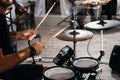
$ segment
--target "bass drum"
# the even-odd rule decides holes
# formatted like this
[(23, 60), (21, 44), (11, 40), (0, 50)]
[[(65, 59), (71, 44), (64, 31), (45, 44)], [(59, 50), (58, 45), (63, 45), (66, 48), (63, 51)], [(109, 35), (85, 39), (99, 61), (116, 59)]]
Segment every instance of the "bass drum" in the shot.
[(48, 68), (43, 72), (44, 80), (74, 80), (75, 76), (74, 72), (70, 69), (65, 67), (54, 66), (49, 68)]
[(78, 71), (82, 73), (91, 73), (96, 71), (97, 68), (98, 70), (99, 65), (98, 67), (99, 63), (98, 65), (98, 60), (94, 58), (90, 57), (80, 57), (82, 58), (75, 59), (73, 62), (73, 66), (76, 72), (77, 71)]

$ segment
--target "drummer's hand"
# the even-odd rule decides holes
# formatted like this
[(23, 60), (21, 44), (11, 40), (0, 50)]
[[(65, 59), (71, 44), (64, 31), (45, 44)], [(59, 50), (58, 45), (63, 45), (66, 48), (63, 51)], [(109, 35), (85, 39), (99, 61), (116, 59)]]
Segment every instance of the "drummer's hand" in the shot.
[(34, 46), (34, 48), (36, 51), (36, 55), (37, 55), (41, 54), (43, 49), (45, 48), (45, 44), (41, 42), (37, 42), (39, 43), (35, 43), (31, 45), (33, 48)]
[(26, 40), (32, 40), (36, 35), (37, 31), (32, 29), (27, 29), (29, 30), (25, 30), (21, 32), (21, 39)]

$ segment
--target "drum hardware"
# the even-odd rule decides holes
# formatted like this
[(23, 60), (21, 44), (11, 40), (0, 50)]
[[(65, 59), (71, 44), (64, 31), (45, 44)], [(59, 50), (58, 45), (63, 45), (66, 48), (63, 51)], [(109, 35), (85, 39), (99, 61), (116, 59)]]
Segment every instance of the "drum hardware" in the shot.
[(100, 20), (100, 22), (96, 23), (103, 26), (103, 28), (105, 24), (106, 24), (108, 23), (103, 20)]
[(56, 37), (61, 40), (66, 41), (72, 41), (73, 43), (74, 56), (77, 56), (75, 55), (76, 51), (76, 45), (77, 41), (84, 41), (89, 39), (93, 37), (93, 33), (89, 31), (85, 30), (76, 30), (78, 29), (74, 30), (70, 29), (71, 30), (66, 30), (64, 31), (58, 35)]
[(105, 54), (105, 52), (101, 50), (100, 52), (100, 56), (98, 57), (98, 61), (102, 60), (101, 59)]
[[(70, 27), (73, 27), (73, 35), (72, 33), (73, 41), (73, 45), (74, 51), (74, 55), (75, 57), (76, 48), (75, 50), (76, 46), (76, 42), (75, 40), (76, 38), (76, 34), (74, 34), (76, 31), (75, 32), (76, 28), (76, 21), (75, 16), (76, 18), (75, 11), (75, 7), (76, 9), (74, 2), (74, 0), (69, 0), (72, 4), (72, 11), (70, 23)], [(73, 56), (73, 58), (74, 58), (74, 57)]]
[[(70, 0), (68, 1), (72, 4), (71, 9), (71, 15), (70, 15), (58, 23), (57, 25), (61, 24), (63, 22), (69, 22), (70, 26), (70, 29), (74, 29), (75, 28), (79, 29), (83, 29), (83, 24), (84, 24), (82, 20), (80, 20), (82, 19), (78, 20), (78, 16), (77, 18), (79, 12), (77, 12), (76, 8), (77, 10), (77, 8), (74, 2), (76, 0)], [(69, 21), (65, 21), (69, 18), (71, 19)], [(80, 23), (77, 22), (80, 21)]]
[[(90, 73), (90, 74), (87, 80), (101, 80), (99, 74), (102, 73), (102, 68), (98, 68), (95, 73)], [(97, 79), (97, 77), (98, 77), (98, 78)]]
[(101, 31), (101, 50), (100, 51), (101, 55), (98, 59), (100, 60), (102, 56), (104, 56), (105, 53), (103, 49), (103, 30), (104, 30), (116, 27), (120, 25), (120, 21), (114, 20), (102, 20), (102, 19), (98, 21), (94, 21), (86, 24), (83, 26), (88, 29), (99, 30)]
[[(102, 72), (102, 68), (99, 67), (99, 60), (92, 57), (82, 57), (75, 59), (73, 62), (73, 68), (76, 75), (77, 80), (96, 80), (97, 76), (100, 80), (99, 74)], [(88, 76), (88, 78), (84, 76), (87, 74)]]
[(102, 68), (98, 68), (96, 71), (97, 75), (98, 74), (102, 73)]
[(71, 58), (72, 58), (74, 54), (74, 50), (70, 47), (67, 45), (61, 49), (58, 54), (53, 60), (54, 63), (59, 66), (63, 66), (63, 65), (67, 67), (70, 66), (71, 66), (72, 61)]
[[(99, 74), (102, 73), (102, 68), (98, 68), (95, 73), (90, 73), (90, 74), (87, 80), (101, 80)], [(98, 75), (98, 79), (97, 77)]]
[(67, 17), (58, 23), (57, 24), (58, 27), (61, 23), (65, 22), (68, 22), (69, 24), (69, 21), (65, 21), (71, 17), (71, 15)]
[(96, 74), (95, 73), (91, 73), (87, 80), (96, 80)]

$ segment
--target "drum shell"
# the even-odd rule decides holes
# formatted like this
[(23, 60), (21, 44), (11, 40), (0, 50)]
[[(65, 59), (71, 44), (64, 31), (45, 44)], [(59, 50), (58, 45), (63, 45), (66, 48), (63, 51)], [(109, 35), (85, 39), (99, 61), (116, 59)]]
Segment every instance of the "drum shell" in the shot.
[[(83, 73), (92, 73), (97, 71), (95, 70), (99, 68), (99, 64), (97, 59), (90, 57), (80, 57), (82, 58), (78, 58), (73, 61), (73, 67), (74, 71), (77, 71)], [(75, 61), (78, 60), (84, 60), (85, 59), (95, 61), (97, 63), (93, 66), (89, 67), (78, 67), (75, 65), (74, 64)], [(86, 64), (87, 64), (87, 63), (86, 62)]]
[[(71, 69), (63, 66), (52, 66), (54, 67), (50, 67), (44, 70), (43, 73), (44, 80), (75, 80), (75, 73), (74, 76), (68, 79), (54, 79), (47, 77), (44, 73), (48, 70), (52, 69), (53, 68), (65, 68), (70, 70), (74, 73), (75, 72)], [(58, 72), (59, 72), (59, 71), (58, 70)]]

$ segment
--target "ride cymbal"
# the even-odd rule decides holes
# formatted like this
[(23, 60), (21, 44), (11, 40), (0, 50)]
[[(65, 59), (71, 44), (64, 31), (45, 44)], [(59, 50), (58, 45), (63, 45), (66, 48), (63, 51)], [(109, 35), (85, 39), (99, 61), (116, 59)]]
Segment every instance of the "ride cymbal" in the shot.
[(99, 21), (95, 21), (88, 23), (84, 25), (85, 28), (99, 30), (108, 29), (116, 27), (120, 25), (120, 21), (114, 20), (101, 20)]

